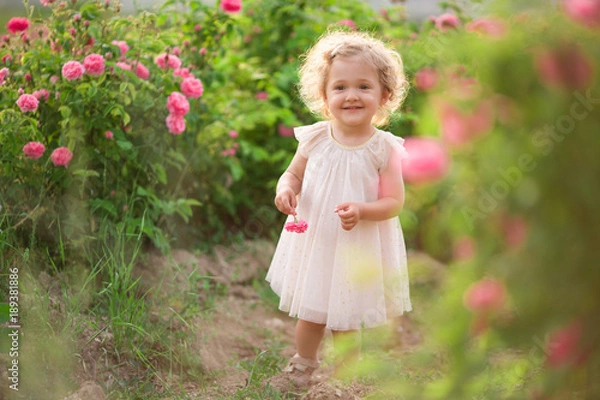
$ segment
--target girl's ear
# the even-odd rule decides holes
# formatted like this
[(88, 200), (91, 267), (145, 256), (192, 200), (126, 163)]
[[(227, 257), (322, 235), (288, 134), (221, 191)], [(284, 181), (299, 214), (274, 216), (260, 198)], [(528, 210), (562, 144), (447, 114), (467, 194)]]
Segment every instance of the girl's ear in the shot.
[(382, 94), (380, 102), (380, 106), (382, 106), (386, 104), (389, 100), (390, 98), (390, 94), (389, 90), (384, 88), (382, 92)]

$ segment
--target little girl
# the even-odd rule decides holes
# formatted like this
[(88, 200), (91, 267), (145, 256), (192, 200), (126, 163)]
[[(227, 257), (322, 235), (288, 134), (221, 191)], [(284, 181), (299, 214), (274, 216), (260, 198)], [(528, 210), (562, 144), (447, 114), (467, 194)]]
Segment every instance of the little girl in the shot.
[(298, 318), (295, 335), (297, 353), (284, 370), (289, 381), (297, 387), (308, 387), (311, 373), (319, 366), (318, 350), (326, 328), (332, 331), (335, 345), (339, 338), (350, 333), (359, 333), (360, 329), (384, 325), (392, 318), (411, 310), (404, 240), (397, 216), (403, 207), (404, 191), (401, 168), (401, 159), (405, 153), (402, 139), (372, 126), (385, 124), (404, 99), (408, 85), (404, 75), (400, 56), (381, 42), (364, 33), (332, 32), (322, 37), (307, 54), (300, 70), (300, 94), (311, 111), (319, 113), (327, 120), (294, 129), (299, 144), (296, 154), (277, 184), (275, 206), (289, 216), (287, 221), (306, 220), (307, 228), (304, 233), (282, 231), (266, 280), (280, 297), (280, 309)]

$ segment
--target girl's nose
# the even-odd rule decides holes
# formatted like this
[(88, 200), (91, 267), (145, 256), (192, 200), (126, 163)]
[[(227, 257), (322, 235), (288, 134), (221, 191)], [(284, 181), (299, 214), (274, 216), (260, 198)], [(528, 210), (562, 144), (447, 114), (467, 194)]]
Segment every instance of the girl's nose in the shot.
[(355, 90), (351, 89), (350, 88), (347, 92), (346, 96), (346, 100), (354, 100), (358, 99), (358, 96)]

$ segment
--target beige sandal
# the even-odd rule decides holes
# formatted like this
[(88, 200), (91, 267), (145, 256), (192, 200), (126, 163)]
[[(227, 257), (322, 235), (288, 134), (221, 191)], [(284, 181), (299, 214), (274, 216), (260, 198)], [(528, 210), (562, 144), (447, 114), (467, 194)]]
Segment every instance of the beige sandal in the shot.
[(282, 373), (272, 377), (269, 381), (271, 386), (283, 393), (295, 390), (308, 388), (311, 380), (311, 376), (316, 369), (320, 367), (320, 362), (312, 359), (303, 358), (297, 354), (290, 359), (287, 366), (282, 371)]

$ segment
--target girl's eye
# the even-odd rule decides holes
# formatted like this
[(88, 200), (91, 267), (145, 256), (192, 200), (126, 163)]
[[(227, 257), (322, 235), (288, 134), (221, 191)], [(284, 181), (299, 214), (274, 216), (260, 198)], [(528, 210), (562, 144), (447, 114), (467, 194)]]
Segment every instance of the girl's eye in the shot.
[(343, 90), (344, 88), (344, 86), (338, 85), (339, 86), (335, 86), (334, 90)]
[(360, 89), (364, 90), (369, 89), (369, 86), (367, 85), (362, 85), (361, 84)]

